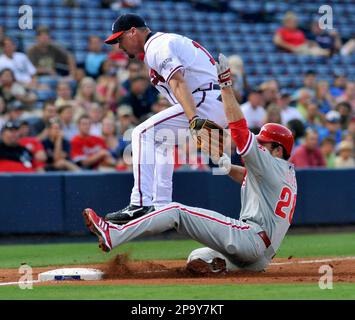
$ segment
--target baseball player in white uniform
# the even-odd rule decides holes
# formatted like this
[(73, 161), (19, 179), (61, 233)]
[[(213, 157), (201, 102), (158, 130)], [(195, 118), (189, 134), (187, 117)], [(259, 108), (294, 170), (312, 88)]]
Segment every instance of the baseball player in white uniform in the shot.
[[(119, 44), (120, 48), (132, 58), (144, 52), (144, 60), (149, 69), (152, 84), (171, 102), (172, 107), (158, 113), (135, 128), (132, 133), (132, 151), (134, 179), (134, 185), (131, 195), (130, 204), (124, 209), (106, 215), (106, 220), (118, 224), (126, 223), (145, 214), (162, 207), (172, 201), (172, 178), (174, 165), (173, 156), (173, 146), (178, 143), (178, 134), (183, 131), (188, 132), (189, 126), (197, 129), (205, 118), (213, 121), (224, 128), (228, 125), (220, 98), (220, 90), (217, 79), (215, 61), (206, 49), (194, 41), (181, 35), (160, 32), (154, 33), (148, 28), (145, 22), (140, 16), (133, 14), (123, 14), (113, 23), (112, 30), (113, 34), (104, 42), (108, 44)], [(167, 128), (174, 138), (168, 137), (164, 143), (171, 146), (168, 148), (159, 148), (164, 137), (162, 136)]]
[[(232, 137), (237, 146), (237, 150), (245, 162), (245, 167), (231, 165), (229, 175), (236, 181), (241, 184), (241, 211), (239, 220), (233, 219), (216, 212), (199, 208), (189, 207), (179, 203), (172, 203), (159, 210), (154, 211), (123, 225), (116, 225), (106, 221), (100, 217), (91, 209), (85, 209), (83, 213), (86, 224), (91, 232), (95, 233), (99, 238), (100, 246), (105, 252), (121, 244), (141, 236), (155, 234), (173, 229), (207, 246), (193, 251), (188, 258), (188, 267), (192, 270), (206, 270), (214, 272), (225, 270), (238, 270), (261, 271), (266, 269), (279, 247), (291, 223), (296, 203), (297, 187), (294, 166), (287, 161), (291, 153), (294, 141), (291, 131), (282, 125), (270, 123), (264, 125), (261, 129), (260, 133), (256, 136), (248, 130), (246, 121), (233, 92), (230, 70), (226, 58), (221, 54), (217, 66), (222, 98)], [(218, 163), (223, 166), (227, 156), (223, 155)]]

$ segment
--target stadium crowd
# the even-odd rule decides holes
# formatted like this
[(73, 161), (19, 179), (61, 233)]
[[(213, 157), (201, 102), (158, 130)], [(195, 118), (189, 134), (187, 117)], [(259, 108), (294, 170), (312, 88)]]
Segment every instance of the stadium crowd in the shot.
[[(77, 64), (73, 54), (52, 40), (49, 28), (41, 26), (36, 29), (36, 42), (25, 52), (18, 51), (16, 40), (6, 35), (5, 30), (0, 27), (0, 172), (37, 172), (63, 170), (74, 171), (84, 170), (129, 171), (132, 166), (122, 158), (130, 154), (130, 130), (150, 116), (170, 106), (168, 101), (151, 85), (149, 75), (141, 57), (135, 60), (129, 60), (126, 55), (115, 46), (107, 48), (100, 37), (93, 35), (88, 37), (87, 54), (83, 64)], [(252, 88), (248, 85), (248, 75), (244, 72), (243, 61), (238, 55), (231, 55), (229, 60), (234, 80), (234, 88), (250, 129), (256, 134), (265, 122), (274, 122), (286, 125), (293, 131), (296, 142), (290, 161), (297, 167), (355, 168), (354, 152), (355, 132), (355, 82), (342, 73), (335, 74), (332, 84), (322, 80), (311, 67), (304, 75), (304, 86), (291, 93), (283, 89), (274, 78)], [(295, 14), (287, 13), (283, 25), (275, 34), (273, 41), (277, 47), (292, 54), (305, 54), (327, 56), (338, 54), (355, 54), (349, 43), (342, 44), (337, 33), (325, 34), (314, 26), (308, 39), (298, 28)], [(176, 149), (176, 169), (208, 170), (209, 166), (199, 161), (192, 165), (183, 164), (178, 160), (188, 151), (188, 147)]]

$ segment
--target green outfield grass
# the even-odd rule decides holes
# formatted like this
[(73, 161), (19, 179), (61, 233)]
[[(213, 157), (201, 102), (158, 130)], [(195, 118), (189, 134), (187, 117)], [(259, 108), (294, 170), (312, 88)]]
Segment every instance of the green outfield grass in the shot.
[[(317, 283), (313, 284), (296, 284), (288, 285), (284, 284), (260, 285), (205, 285), (202, 290), (200, 285), (142, 286), (135, 285), (127, 286), (114, 286), (110, 285), (100, 286), (73, 286), (36, 287), (32, 290), (22, 290), (15, 286), (0, 286), (0, 299), (355, 299), (355, 284), (336, 283), (333, 290), (320, 290)], [(71, 265), (106, 262), (119, 253), (129, 252), (132, 258), (137, 260), (170, 259), (185, 259), (192, 250), (201, 246), (198, 242), (188, 240), (168, 240), (164, 241), (136, 241), (121, 246), (109, 254), (102, 253), (95, 243), (74, 243), (30, 245), (0, 245), (0, 268), (18, 268), (22, 263), (26, 263), (33, 267), (57, 265)], [(355, 256), (355, 236), (351, 233), (341, 233), (337, 234), (297, 235), (290, 235), (286, 237), (276, 257), (308, 257)]]
[[(0, 268), (14, 268), (19, 267), (22, 263), (26, 263), (34, 267), (56, 265), (69, 265), (106, 262), (118, 253), (129, 252), (132, 258), (138, 260), (147, 260), (160, 259), (164, 260), (177, 259), (186, 259), (190, 252), (202, 245), (192, 240), (166, 240), (164, 241), (139, 241), (128, 243), (117, 248), (108, 254), (102, 252), (98, 247), (96, 243), (76, 243), (54, 244), (28, 245), (4, 245), (0, 246)], [(277, 257), (311, 257), (334, 256), (351, 256), (355, 255), (355, 237), (353, 233), (341, 233), (337, 234), (297, 235), (290, 235), (285, 238), (278, 252)]]
[(252, 299), (265, 300), (276, 299), (289, 300), (296, 299), (300, 300), (317, 299), (355, 299), (355, 284), (334, 284), (333, 289), (329, 289), (321, 290), (316, 282), (315, 284), (293, 284), (247, 285), (243, 284), (219, 285), (137, 285), (115, 286), (111, 285), (99, 286), (44, 286), (23, 290), (16, 286), (6, 287), (0, 287), (0, 299), (46, 299), (50, 300), (55, 299), (76, 300), (85, 299), (100, 300), (98, 299), (129, 300), (175, 300), (190, 299), (213, 300), (248, 300)]

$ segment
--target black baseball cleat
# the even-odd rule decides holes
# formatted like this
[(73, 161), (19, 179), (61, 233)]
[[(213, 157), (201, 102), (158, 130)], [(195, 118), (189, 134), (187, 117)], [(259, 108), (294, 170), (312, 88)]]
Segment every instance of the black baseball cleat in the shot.
[(105, 216), (105, 220), (118, 225), (125, 224), (133, 220), (142, 216), (155, 210), (154, 206), (146, 206), (128, 205), (127, 207), (116, 212), (109, 213)]

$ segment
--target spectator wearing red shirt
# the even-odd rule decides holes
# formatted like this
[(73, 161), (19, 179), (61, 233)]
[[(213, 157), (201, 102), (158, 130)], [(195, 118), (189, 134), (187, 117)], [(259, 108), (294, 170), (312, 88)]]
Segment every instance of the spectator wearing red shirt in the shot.
[(111, 167), (111, 168), (115, 166), (115, 161), (109, 151), (105, 142), (103, 138), (91, 135), (90, 136), (91, 119), (86, 115), (84, 115), (79, 118), (78, 123), (79, 134), (73, 137), (71, 141), (71, 157), (74, 162), (81, 167), (87, 169), (97, 169), (101, 167)]
[(18, 127), (19, 129), (18, 123), (9, 121), (3, 127), (1, 132), (0, 153), (0, 172), (35, 172), (37, 171), (35, 166), (33, 154), (29, 150), (22, 146), (18, 142)]
[(292, 12), (287, 12), (283, 19), (283, 27), (279, 28), (276, 32), (273, 39), (274, 44), (278, 47), (292, 53), (309, 55), (322, 56), (329, 56), (329, 51), (321, 48), (318, 44), (308, 42), (303, 31), (298, 28), (298, 23), (297, 16)]
[(326, 163), (318, 145), (318, 133), (312, 129), (308, 128), (306, 131), (306, 135), (304, 143), (297, 148), (294, 153), (289, 160), (298, 168), (319, 167), (326, 167)]

